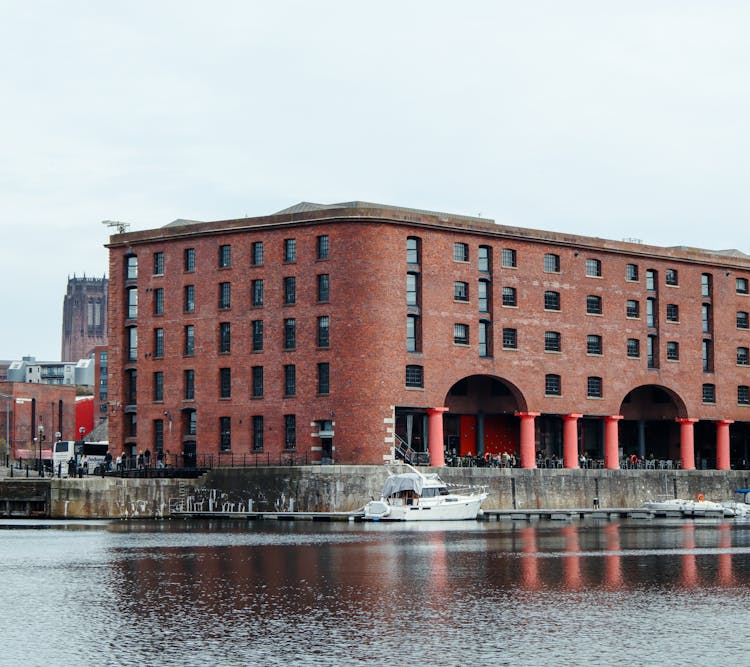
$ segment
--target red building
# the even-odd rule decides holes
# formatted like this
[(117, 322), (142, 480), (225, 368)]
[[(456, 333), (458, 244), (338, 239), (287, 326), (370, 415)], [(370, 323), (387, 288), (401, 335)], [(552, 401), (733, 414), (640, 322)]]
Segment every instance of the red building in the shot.
[(169, 450), (190, 465), (203, 455), (295, 455), (322, 462), (377, 463), (393, 459), (396, 447), (429, 453), (432, 465), (441, 465), (445, 451), (478, 454), (512, 452), (524, 467), (535, 467), (537, 456), (558, 457), (566, 467), (577, 467), (581, 453), (614, 468), (629, 454), (722, 469), (746, 464), (750, 418), (750, 258), (741, 253), (658, 247), (502, 226), (485, 219), (354, 202), (332, 205), (301, 204), (270, 216), (213, 222), (176, 221), (159, 229), (118, 234), (110, 237), (109, 356), (110, 440), (131, 450)]
[(39, 458), (40, 436), (42, 448), (42, 459), (52, 459), (52, 445), (58, 438), (64, 440), (74, 440), (78, 438), (76, 388), (71, 385), (52, 385), (37, 383), (4, 382), (0, 384), (0, 438), (3, 444), (0, 448), (0, 455), (4, 463), (6, 459), (32, 461)]

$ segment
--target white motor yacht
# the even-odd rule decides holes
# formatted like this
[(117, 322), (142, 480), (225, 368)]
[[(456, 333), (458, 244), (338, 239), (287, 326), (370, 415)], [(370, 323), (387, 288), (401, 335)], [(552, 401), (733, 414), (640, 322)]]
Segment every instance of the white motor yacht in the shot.
[(407, 521), (424, 520), (434, 521), (475, 519), (478, 515), (481, 504), (487, 497), (486, 487), (450, 487), (434, 473), (424, 474), (409, 466), (412, 471), (398, 474), (391, 474), (386, 478), (380, 499), (368, 502), (364, 508), (364, 519), (373, 520)]

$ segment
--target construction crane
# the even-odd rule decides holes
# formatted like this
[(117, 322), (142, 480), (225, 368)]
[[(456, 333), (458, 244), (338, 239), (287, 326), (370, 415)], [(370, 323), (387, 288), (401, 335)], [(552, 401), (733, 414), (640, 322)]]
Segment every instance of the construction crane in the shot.
[(101, 223), (109, 227), (117, 228), (117, 233), (120, 234), (127, 232), (130, 226), (130, 223), (121, 222), (119, 221), (105, 220)]

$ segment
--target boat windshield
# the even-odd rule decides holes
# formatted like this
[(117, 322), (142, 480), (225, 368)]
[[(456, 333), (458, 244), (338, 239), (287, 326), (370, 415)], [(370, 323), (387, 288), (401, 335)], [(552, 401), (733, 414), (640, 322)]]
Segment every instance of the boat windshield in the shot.
[(422, 494), (421, 494), (423, 498), (435, 497), (442, 496), (450, 494), (449, 493), (446, 487), (431, 487), (427, 488), (423, 488)]

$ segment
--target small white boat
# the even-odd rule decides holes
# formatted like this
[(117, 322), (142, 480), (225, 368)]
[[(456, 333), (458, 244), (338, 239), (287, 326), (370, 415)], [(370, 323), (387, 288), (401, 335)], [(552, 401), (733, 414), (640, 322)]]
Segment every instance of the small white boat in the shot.
[(364, 508), (364, 520), (410, 521), (425, 520), (435, 521), (475, 519), (479, 514), (481, 504), (487, 497), (486, 487), (450, 487), (434, 473), (424, 474), (409, 466), (412, 471), (398, 474), (391, 474), (386, 478), (380, 499), (368, 502)]
[(734, 517), (745, 519), (750, 518), (750, 489), (736, 489), (734, 495), (734, 499), (730, 501), (723, 501), (721, 504), (726, 508), (734, 512)]
[(719, 515), (726, 517), (733, 517), (737, 514), (734, 509), (725, 504), (711, 501), (706, 501), (699, 496), (699, 499), (694, 500), (675, 498), (670, 498), (644, 502), (642, 508), (657, 514), (692, 516)]

